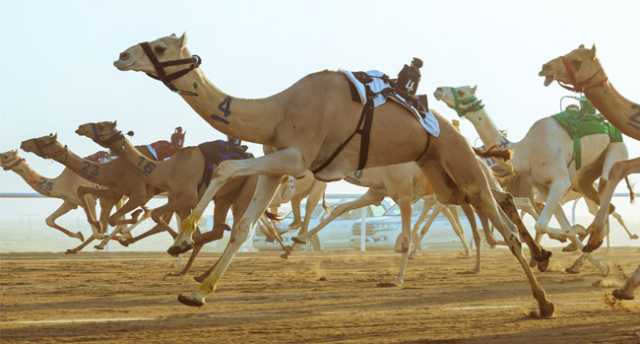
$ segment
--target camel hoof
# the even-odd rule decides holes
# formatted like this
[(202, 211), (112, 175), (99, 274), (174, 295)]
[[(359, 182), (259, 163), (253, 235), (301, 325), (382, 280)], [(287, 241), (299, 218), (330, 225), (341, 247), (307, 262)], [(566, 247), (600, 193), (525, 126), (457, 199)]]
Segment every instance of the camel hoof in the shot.
[(601, 240), (594, 239), (594, 235), (592, 234), (589, 239), (588, 244), (583, 247), (582, 252), (587, 253), (593, 252), (601, 246), (603, 242), (602, 238)]
[(306, 245), (306, 240), (303, 239), (303, 238), (295, 236), (295, 237), (292, 238), (292, 241), (295, 243), (304, 245), (305, 243)]
[(536, 260), (537, 267), (540, 272), (546, 272), (548, 268), (552, 254), (552, 252), (544, 250), (542, 250), (541, 253), (541, 257), (538, 257), (540, 258)]
[(174, 243), (167, 251), (168, 254), (174, 257), (178, 257), (177, 256), (190, 250), (193, 248), (193, 243), (187, 242), (182, 242), (179, 244)]
[(376, 286), (376, 287), (381, 288), (394, 288), (399, 286), (394, 282), (379, 282)]
[(95, 245), (94, 248), (98, 250), (104, 250), (104, 247), (101, 245)]
[(183, 294), (179, 294), (178, 299), (179, 302), (185, 305), (193, 307), (202, 307), (205, 303), (205, 299), (202, 297), (197, 296), (193, 294), (189, 296)]
[(613, 290), (612, 294), (616, 299), (621, 300), (632, 300), (634, 299), (634, 295), (625, 293), (624, 290), (620, 289), (616, 289), (614, 290)]
[(550, 318), (554, 315), (555, 307), (553, 303), (549, 302), (540, 306), (540, 317), (545, 319)]
[(78, 239), (82, 242), (84, 242), (85, 239), (82, 233), (82, 232), (79, 231), (77, 232), (72, 236)]
[(65, 252), (65, 254), (76, 254), (77, 252), (77, 250), (71, 249), (67, 249)]
[(565, 273), (570, 274), (578, 274), (580, 273), (579, 269), (572, 267), (565, 269)]
[(285, 252), (281, 254), (280, 255), (281, 258), (286, 260), (287, 258), (288, 260), (289, 252)]
[(631, 240), (636, 240), (640, 237), (638, 235), (634, 234), (633, 233), (630, 237)]

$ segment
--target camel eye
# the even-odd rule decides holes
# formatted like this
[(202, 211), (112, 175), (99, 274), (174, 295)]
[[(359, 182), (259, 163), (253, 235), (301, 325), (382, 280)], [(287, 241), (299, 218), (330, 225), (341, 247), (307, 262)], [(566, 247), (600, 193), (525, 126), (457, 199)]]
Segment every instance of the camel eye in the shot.
[(579, 70), (582, 64), (582, 61), (578, 60), (579, 59), (575, 59), (571, 61), (572, 65), (572, 66), (574, 69), (575, 70)]
[(162, 46), (155, 46), (154, 48), (154, 52), (159, 55), (161, 55), (166, 51), (166, 47)]

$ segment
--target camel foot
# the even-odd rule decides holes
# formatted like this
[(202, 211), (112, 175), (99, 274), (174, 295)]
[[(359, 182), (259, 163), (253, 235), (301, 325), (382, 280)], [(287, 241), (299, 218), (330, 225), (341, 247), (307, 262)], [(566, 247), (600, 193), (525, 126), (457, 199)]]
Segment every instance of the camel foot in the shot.
[(280, 256), (281, 258), (286, 260), (290, 254), (290, 251), (287, 251), (280, 254)]
[(594, 226), (593, 224), (589, 226), (588, 232), (591, 233), (588, 240), (587, 244), (583, 247), (582, 251), (586, 253), (592, 252), (599, 248), (602, 245), (604, 237), (604, 232), (603, 228), (599, 226)]
[(79, 231), (75, 233), (71, 236), (74, 238), (76, 238), (82, 242), (84, 242), (85, 239), (82, 233), (82, 232)]
[(636, 234), (632, 234), (630, 237), (631, 240), (635, 240), (639, 239), (639, 236)]
[(544, 250), (541, 251), (541, 256), (536, 258), (534, 258), (538, 269), (541, 273), (547, 271), (550, 261), (551, 255), (552, 257), (552, 252)]
[(174, 243), (167, 251), (167, 253), (174, 257), (176, 257), (180, 254), (184, 253), (192, 249), (193, 247), (193, 242), (183, 241), (179, 243)]
[(616, 299), (621, 300), (633, 300), (635, 295), (627, 293), (622, 289), (616, 289), (614, 290), (613, 290), (612, 294)]
[(570, 243), (570, 244), (562, 248), (562, 252), (573, 252), (577, 250), (577, 246), (573, 243)]
[(205, 279), (206, 279), (208, 275), (206, 274), (200, 274), (202, 275), (195, 276), (193, 277), (194, 281), (198, 282), (199, 283), (203, 283)]
[(577, 267), (572, 266), (572, 267), (567, 268), (565, 269), (565, 273), (570, 274), (578, 274), (580, 273), (580, 269)]
[(65, 254), (75, 254), (79, 251), (76, 249), (67, 249), (65, 252)]
[(295, 229), (301, 227), (301, 222), (293, 222), (287, 227), (290, 229)]
[(554, 304), (550, 302), (546, 302), (546, 303), (541, 304), (539, 308), (540, 314), (540, 318), (544, 318), (545, 319), (550, 318), (554, 315), (555, 308)]
[(191, 295), (179, 294), (178, 298), (177, 298), (179, 302), (185, 305), (193, 307), (202, 307), (205, 303), (205, 298), (198, 293), (193, 292)]
[(400, 287), (394, 282), (379, 282), (376, 286), (379, 288), (391, 288)]
[(99, 244), (100, 245), (94, 245), (94, 249), (100, 250), (104, 250), (104, 246), (103, 246)]
[(164, 278), (171, 277), (180, 277), (185, 275), (186, 274), (181, 271), (179, 272), (169, 272), (165, 274)]

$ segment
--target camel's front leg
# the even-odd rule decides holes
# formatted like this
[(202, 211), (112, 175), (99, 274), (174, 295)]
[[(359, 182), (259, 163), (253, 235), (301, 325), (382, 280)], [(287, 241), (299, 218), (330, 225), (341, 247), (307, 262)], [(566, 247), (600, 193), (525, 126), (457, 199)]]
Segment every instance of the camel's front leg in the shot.
[[(404, 283), (404, 279), (409, 259), (409, 255), (412, 243), (411, 236), (412, 204), (412, 197), (402, 197), (396, 200), (401, 212), (402, 231), (401, 235), (397, 238), (395, 251), (402, 253), (400, 268), (397, 276), (395, 282), (396, 285), (401, 287)], [(364, 227), (360, 230), (366, 230)]]
[(184, 248), (191, 246), (193, 241), (191, 237), (194, 230), (204, 210), (209, 203), (222, 186), (229, 180), (234, 177), (262, 174), (272, 176), (295, 175), (301, 175), (305, 170), (303, 157), (300, 151), (295, 148), (287, 148), (255, 159), (233, 160), (227, 160), (222, 162), (215, 170), (209, 185), (196, 206), (188, 217), (181, 222), (181, 231), (170, 249), (176, 252), (183, 252)]
[[(307, 202), (305, 208), (305, 213), (300, 232), (306, 234), (308, 230), (309, 224), (314, 211), (316, 207), (319, 203), (325, 191), (326, 187), (326, 183), (321, 183), (315, 182), (307, 198)], [(321, 251), (321, 246), (317, 234), (310, 237), (312, 247), (314, 251)]]
[[(441, 212), (443, 213), (450, 223), (454, 232), (459, 238), (464, 251), (463, 256), (468, 258), (470, 254), (470, 250), (465, 238), (464, 231), (459, 221), (457, 209), (453, 206), (447, 206), (441, 205)], [(463, 206), (463, 210), (468, 219), (468, 220), (473, 232), (477, 230), (477, 226), (476, 221), (473, 210), (471, 209), (470, 205), (466, 204)], [(464, 209), (465, 207), (469, 209)]]
[(640, 173), (640, 158), (637, 158), (629, 160), (616, 162), (609, 173), (609, 179), (605, 189), (600, 196), (600, 208), (595, 218), (589, 227), (588, 231), (590, 235), (587, 245), (583, 249), (584, 252), (591, 252), (600, 247), (602, 244), (605, 234), (604, 228), (606, 223), (609, 207), (616, 187), (621, 180), (629, 174)]
[(225, 250), (222, 255), (218, 260), (213, 271), (203, 282), (200, 286), (198, 291), (188, 295), (180, 294), (178, 300), (185, 305), (194, 306), (200, 306), (204, 305), (206, 296), (215, 291), (217, 284), (229, 266), (233, 258), (248, 237), (251, 225), (255, 222), (264, 211), (269, 204), (279, 184), (281, 176), (276, 176), (260, 175), (257, 182), (257, 186), (250, 204), (240, 219), (234, 224), (230, 240)]
[(74, 233), (57, 224), (56, 224), (55, 220), (67, 213), (75, 208), (73, 204), (65, 200), (62, 205), (58, 208), (50, 215), (46, 219), (46, 224), (50, 227), (56, 229), (60, 231), (69, 237), (79, 239), (81, 242), (84, 241), (84, 237), (81, 231)]
[(423, 206), (420, 214), (417, 220), (414, 224), (412, 230), (412, 241), (414, 244), (412, 247), (409, 257), (411, 259), (414, 257), (418, 250), (421, 250), (421, 246), (423, 235), (421, 235), (420, 229), (422, 225), (426, 220), (429, 214), (429, 213), (436, 203), (435, 196), (428, 196), (423, 198)]
[[(621, 226), (627, 235), (630, 240), (636, 240), (640, 237), (638, 235), (630, 231), (628, 227), (622, 217), (618, 212), (615, 211), (609, 214), (615, 219)], [(592, 216), (597, 216), (600, 207), (599, 207), (597, 203), (587, 198), (584, 199), (586, 203), (589, 211)]]

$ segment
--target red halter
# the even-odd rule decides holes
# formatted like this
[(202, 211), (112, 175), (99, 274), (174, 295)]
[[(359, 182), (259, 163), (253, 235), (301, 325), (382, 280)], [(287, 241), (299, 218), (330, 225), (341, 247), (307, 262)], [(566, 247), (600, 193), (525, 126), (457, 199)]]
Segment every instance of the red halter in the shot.
[[(570, 79), (570, 83), (571, 84), (567, 85), (557, 79), (559, 85), (568, 90), (576, 92), (583, 92), (587, 89), (600, 86), (604, 86), (608, 82), (608, 78), (605, 74), (604, 79), (603, 79), (594, 83), (591, 82), (600, 74), (603, 74), (603, 69), (600, 67), (592, 76), (585, 80), (580, 82), (577, 80), (575, 72), (567, 58), (564, 56), (561, 58)], [(573, 84), (573, 86), (570, 85)]]

